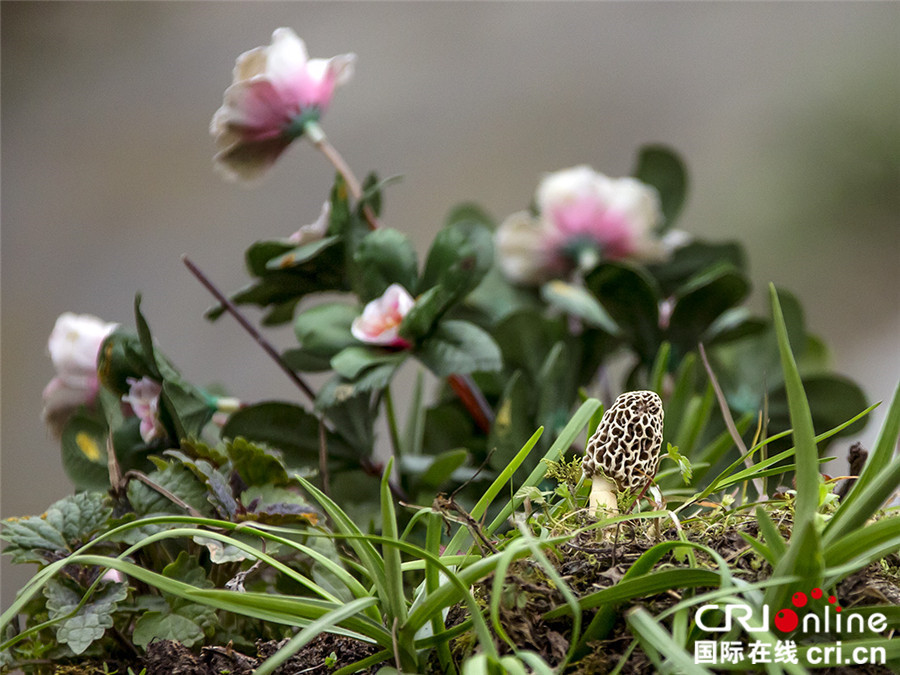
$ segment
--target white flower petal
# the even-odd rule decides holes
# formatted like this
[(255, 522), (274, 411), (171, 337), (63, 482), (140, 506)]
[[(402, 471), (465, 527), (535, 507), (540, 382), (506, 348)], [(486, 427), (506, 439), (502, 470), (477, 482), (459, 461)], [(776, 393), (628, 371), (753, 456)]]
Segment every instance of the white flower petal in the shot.
[(543, 227), (529, 213), (522, 211), (509, 216), (499, 227), (495, 235), (495, 242), (499, 264), (502, 272), (509, 280), (517, 284), (534, 285), (541, 283), (548, 278), (549, 271), (545, 262), (545, 245)]

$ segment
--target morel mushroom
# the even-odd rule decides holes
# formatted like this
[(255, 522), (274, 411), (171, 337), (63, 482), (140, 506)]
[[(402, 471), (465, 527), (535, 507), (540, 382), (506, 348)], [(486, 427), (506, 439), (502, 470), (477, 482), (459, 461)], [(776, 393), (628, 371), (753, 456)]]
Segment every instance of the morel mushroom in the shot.
[(662, 440), (663, 420), (662, 401), (656, 393), (651, 391), (634, 391), (621, 394), (604, 414), (594, 434), (588, 442), (582, 467), (584, 476), (593, 480), (589, 501), (589, 513), (596, 517), (599, 508), (606, 509), (608, 513), (618, 514), (617, 495), (619, 491), (641, 489), (656, 474), (660, 458), (659, 452)]

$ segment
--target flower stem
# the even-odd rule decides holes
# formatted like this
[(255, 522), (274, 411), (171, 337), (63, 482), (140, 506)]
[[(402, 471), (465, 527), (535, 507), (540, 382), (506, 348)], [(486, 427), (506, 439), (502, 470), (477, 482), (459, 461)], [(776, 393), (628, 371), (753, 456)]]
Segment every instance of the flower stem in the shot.
[(276, 363), (295, 385), (314, 403), (316, 398), (315, 392), (311, 388), (283, 359), (271, 343), (264, 337), (258, 331), (227, 296), (186, 256), (182, 256), (182, 261), (191, 272), (201, 283), (222, 305), (238, 322)]
[[(344, 179), (350, 193), (356, 201), (360, 201), (363, 195), (361, 185), (352, 170), (337, 150), (330, 142), (319, 124), (313, 120), (305, 121), (303, 128), (305, 136), (313, 145), (316, 149), (322, 152)], [(362, 213), (372, 230), (379, 228), (377, 218), (368, 205), (364, 204), (362, 208)]]
[[(350, 193), (358, 202), (363, 197), (361, 185), (352, 170), (337, 150), (329, 141), (324, 131), (317, 121), (312, 119), (304, 122), (303, 127), (304, 135), (316, 149), (323, 153), (344, 179)], [(489, 433), (493, 420), (493, 413), (484, 396), (469, 376), (451, 376), (448, 381), (452, 389), (459, 397), (481, 431)], [(362, 204), (362, 213), (372, 230), (378, 229), (377, 219), (368, 204)]]

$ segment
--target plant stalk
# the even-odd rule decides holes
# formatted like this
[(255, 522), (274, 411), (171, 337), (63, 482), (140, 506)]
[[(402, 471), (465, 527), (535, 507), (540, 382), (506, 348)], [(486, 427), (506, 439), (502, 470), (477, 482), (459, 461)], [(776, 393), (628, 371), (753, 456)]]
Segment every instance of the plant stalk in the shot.
[[(307, 121), (304, 125), (304, 134), (314, 147), (324, 155), (344, 179), (351, 194), (355, 200), (360, 201), (363, 195), (361, 185), (350, 167), (337, 150), (330, 142), (319, 124), (314, 121)], [(378, 229), (378, 223), (375, 215), (367, 204), (362, 204), (362, 212), (369, 226), (373, 230)]]
[(189, 270), (238, 322), (241, 326), (274, 361), (289, 378), (308, 398), (311, 402), (315, 404), (316, 394), (312, 389), (283, 359), (279, 353), (274, 347), (250, 322), (230, 299), (185, 255), (181, 259)]

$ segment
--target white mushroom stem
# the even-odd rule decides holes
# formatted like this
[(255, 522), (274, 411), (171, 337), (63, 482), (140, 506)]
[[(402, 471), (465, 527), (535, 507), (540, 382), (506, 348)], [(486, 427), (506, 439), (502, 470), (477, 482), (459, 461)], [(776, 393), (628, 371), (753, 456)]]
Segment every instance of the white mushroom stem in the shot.
[(601, 474), (592, 476), (592, 485), (589, 497), (589, 512), (591, 516), (596, 518), (601, 508), (608, 514), (615, 515), (619, 513), (617, 502), (617, 487), (614, 481)]

